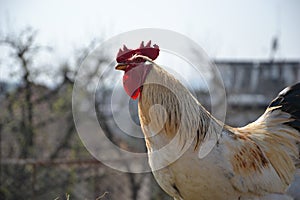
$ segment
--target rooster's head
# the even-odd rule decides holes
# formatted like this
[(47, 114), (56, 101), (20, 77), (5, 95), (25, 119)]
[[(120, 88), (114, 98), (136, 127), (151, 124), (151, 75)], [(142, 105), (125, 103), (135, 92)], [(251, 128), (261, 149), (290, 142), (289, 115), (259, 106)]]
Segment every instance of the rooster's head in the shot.
[(143, 41), (138, 49), (128, 49), (124, 44), (123, 49), (119, 50), (116, 60), (118, 64), (115, 69), (124, 71), (123, 81), (123, 85), (126, 92), (131, 98), (136, 99), (139, 95), (141, 91), (142, 86), (152, 66), (153, 65), (146, 65), (145, 62), (154, 60), (158, 57), (159, 53), (159, 46), (155, 44), (156, 45), (151, 46), (151, 41), (149, 41), (145, 46)]

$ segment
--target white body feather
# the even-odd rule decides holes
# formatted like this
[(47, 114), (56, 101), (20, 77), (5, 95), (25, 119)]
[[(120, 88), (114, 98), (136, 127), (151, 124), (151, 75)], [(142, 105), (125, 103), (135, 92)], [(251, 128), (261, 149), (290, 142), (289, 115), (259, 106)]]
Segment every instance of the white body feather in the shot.
[[(191, 200), (224, 199), (236, 200), (241, 199), (292, 199), (284, 194), (293, 177), (295, 169), (291, 157), (296, 156), (298, 152), (295, 141), (299, 140), (299, 133), (293, 128), (283, 127), (281, 131), (276, 131), (275, 122), (284, 122), (288, 120), (289, 115), (285, 113), (274, 113), (269, 110), (257, 121), (243, 128), (232, 128), (221, 124), (209, 114), (182, 84), (158, 66), (154, 65), (145, 82), (139, 102), (139, 115), (143, 131), (145, 135), (149, 158), (149, 162), (158, 183), (167, 193), (177, 199)], [(211, 147), (207, 156), (200, 158), (201, 152), (198, 151), (206, 144)], [(204, 139), (215, 134), (215, 141)], [(274, 146), (276, 140), (282, 143), (282, 147)], [(161, 106), (151, 107), (155, 105)]]

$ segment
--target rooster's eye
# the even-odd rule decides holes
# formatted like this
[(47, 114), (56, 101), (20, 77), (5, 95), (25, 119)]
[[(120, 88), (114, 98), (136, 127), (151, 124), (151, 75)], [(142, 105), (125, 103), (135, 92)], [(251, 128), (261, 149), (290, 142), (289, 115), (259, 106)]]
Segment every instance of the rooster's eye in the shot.
[(142, 58), (138, 58), (137, 57), (136, 62), (142, 62), (144, 60)]

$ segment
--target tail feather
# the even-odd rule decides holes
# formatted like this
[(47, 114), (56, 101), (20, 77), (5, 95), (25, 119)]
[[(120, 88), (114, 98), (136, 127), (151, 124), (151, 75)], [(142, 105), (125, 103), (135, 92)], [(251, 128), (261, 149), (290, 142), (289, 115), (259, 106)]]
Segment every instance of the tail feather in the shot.
[[(270, 103), (269, 108), (274, 107), (278, 107), (275, 109), (279, 109), (282, 111), (290, 114), (292, 119), (291, 121), (283, 123), (295, 129), (300, 133), (300, 83), (298, 83), (294, 85), (286, 88), (282, 91), (279, 94), (274, 100)], [(300, 153), (298, 157), (298, 160), (295, 161), (296, 168), (300, 169), (300, 163), (299, 158), (300, 160)], [(300, 144), (298, 141), (297, 144), (299, 152), (300, 152)]]
[[(276, 193), (285, 191), (293, 179), (296, 168), (299, 167), (300, 118), (300, 83), (284, 89), (270, 104), (263, 115), (253, 122), (243, 127), (236, 128), (228, 127), (228, 130), (234, 133), (238, 142), (234, 143), (235, 149), (231, 151), (233, 155), (232, 162), (232, 166), (236, 167), (235, 179), (233, 179), (233, 185), (243, 191), (246, 187), (250, 191), (254, 191), (258, 192), (263, 191), (267, 191), (271, 193)], [(242, 171), (242, 166), (254, 160), (256, 161), (254, 162), (263, 173), (256, 173), (258, 172), (249, 166), (246, 170)], [(250, 152), (258, 152), (253, 156), (244, 157)], [(244, 159), (235, 159), (242, 153)], [(242, 151), (242, 149), (247, 149), (246, 151)]]
[(270, 103), (269, 108), (274, 107), (276, 107), (282, 111), (290, 114), (293, 120), (285, 123), (287, 125), (292, 127), (300, 132), (300, 83), (298, 83), (294, 85), (286, 88), (282, 91), (279, 94), (274, 100)]

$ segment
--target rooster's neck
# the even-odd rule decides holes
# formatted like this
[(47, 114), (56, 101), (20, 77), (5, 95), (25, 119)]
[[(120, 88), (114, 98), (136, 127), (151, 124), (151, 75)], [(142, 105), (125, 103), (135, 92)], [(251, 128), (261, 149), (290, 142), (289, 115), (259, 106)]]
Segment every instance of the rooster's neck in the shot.
[[(208, 127), (215, 123), (210, 123), (213, 119), (210, 115), (184, 86), (170, 74), (158, 66), (154, 65), (150, 71), (144, 83), (139, 102), (139, 115), (143, 131), (146, 137), (146, 142), (150, 143), (158, 136), (157, 140), (163, 143), (170, 142), (178, 133), (183, 142), (190, 140), (194, 141), (197, 148), (208, 132)], [(153, 135), (157, 135), (154, 138)]]

